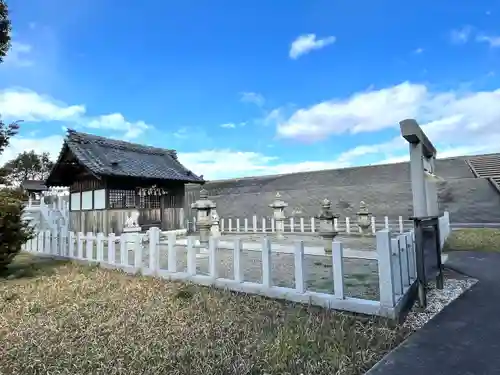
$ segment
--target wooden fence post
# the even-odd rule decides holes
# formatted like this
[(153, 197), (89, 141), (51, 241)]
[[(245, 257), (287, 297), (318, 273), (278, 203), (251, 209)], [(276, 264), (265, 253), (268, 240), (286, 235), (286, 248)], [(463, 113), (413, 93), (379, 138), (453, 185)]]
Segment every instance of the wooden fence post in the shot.
[(262, 274), (263, 284), (265, 288), (271, 288), (271, 242), (267, 237), (262, 240)]
[(334, 294), (336, 298), (341, 299), (345, 299), (344, 292), (344, 287), (343, 256), (343, 244), (335, 240), (332, 245), (332, 258), (333, 268), (334, 290)]
[(399, 238), (391, 238), (391, 248), (393, 267), (394, 290), (395, 294), (396, 302), (403, 293), (402, 272), (402, 268), (400, 252), (400, 247)]
[(409, 266), (408, 259), (407, 242), (406, 244), (407, 236), (404, 234), (399, 236), (399, 246), (401, 258), (401, 269), (403, 289), (403, 294), (404, 292), (404, 287), (408, 287), (411, 283), (409, 273)]
[(191, 236), (189, 236), (187, 240), (187, 270), (188, 274), (192, 276), (196, 275), (196, 249), (194, 245), (194, 242), (195, 238)]
[(101, 232), (97, 234), (96, 239), (96, 254), (97, 262), (101, 263), (102, 261), (103, 263), (103, 258), (104, 238), (104, 233)]
[(149, 228), (149, 268), (152, 275), (157, 275), (160, 269), (159, 244), (160, 229), (156, 227)]
[(127, 244), (126, 239), (127, 241), (127, 237), (123, 232), (120, 236), (120, 266), (123, 267), (128, 266), (129, 263), (128, 258), (128, 253)]
[(51, 252), (51, 234), (50, 230), (46, 230), (44, 234), (45, 235), (44, 248), (44, 253), (46, 254), (50, 254)]
[(54, 255), (59, 255), (58, 252), (58, 232), (55, 228), (53, 231), (52, 229), (52, 235), (51, 250), (51, 254)]
[(244, 281), (243, 280), (243, 276), (241, 270), (241, 239), (237, 237), (234, 241), (234, 252), (233, 259), (234, 267), (233, 265), (234, 273), (234, 277), (235, 281), (240, 282)]
[(136, 233), (134, 237), (134, 241), (132, 245), (132, 248), (134, 252), (134, 267), (136, 271), (137, 272), (141, 270), (143, 266), (142, 257), (142, 235), (138, 233)]
[(406, 241), (408, 257), (409, 270), (409, 274), (411, 282), (412, 282), (416, 280), (416, 255), (415, 250), (414, 233), (415, 232), (411, 231), (406, 235)]
[[(167, 265), (168, 271), (171, 273), (175, 273), (177, 268), (176, 249), (175, 250), (176, 241), (176, 237), (175, 233), (169, 233), (168, 236), (167, 243), (168, 251), (167, 258), (168, 256)], [(188, 240), (189, 242), (189, 238), (188, 236)]]
[(295, 245), (295, 253), (294, 257), (295, 262), (294, 266), (295, 270), (295, 288), (298, 293), (305, 293), (306, 289), (304, 274), (304, 241), (297, 241)]
[(390, 308), (394, 307), (395, 303), (393, 273), (393, 268), (391, 244), (391, 235), (389, 230), (386, 229), (376, 232), (376, 246), (378, 261), (379, 284), (380, 302), (382, 307)]
[(87, 232), (86, 236), (86, 259), (90, 261), (94, 260), (93, 255), (93, 243), (94, 237), (92, 232)]
[(116, 238), (115, 233), (110, 233), (108, 236), (108, 262), (111, 266), (116, 264), (116, 246), (115, 241), (116, 243)]
[(218, 277), (217, 272), (217, 264), (218, 266), (217, 257), (217, 249), (218, 243), (217, 239), (211, 236), (209, 238), (209, 273), (212, 278), (215, 279)]

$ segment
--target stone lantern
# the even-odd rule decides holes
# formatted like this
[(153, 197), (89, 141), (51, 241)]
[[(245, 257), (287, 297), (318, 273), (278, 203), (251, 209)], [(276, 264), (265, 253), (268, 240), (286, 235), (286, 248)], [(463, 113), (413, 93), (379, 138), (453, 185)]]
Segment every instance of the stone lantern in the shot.
[(214, 202), (208, 199), (208, 191), (203, 188), (200, 192), (200, 198), (196, 202), (191, 204), (191, 208), (197, 210), (197, 226), (199, 229), (200, 237), (199, 241), (202, 246), (208, 246), (209, 239), (212, 222), (210, 216), (210, 211), (216, 207)]
[(279, 192), (277, 192), (274, 201), (269, 205), (273, 210), (273, 217), (275, 221), (275, 225), (276, 235), (278, 239), (284, 238), (284, 222), (285, 218), (284, 209), (289, 205), (282, 200)]
[(318, 218), (320, 221), (320, 226), (319, 235), (323, 238), (324, 242), (325, 252), (330, 254), (332, 251), (332, 244), (333, 240), (337, 235), (338, 233), (335, 229), (334, 224), (334, 220), (340, 216), (335, 214), (331, 211), (331, 201), (325, 198), (322, 203), (322, 207), (321, 212)]
[(369, 212), (367, 207), (364, 201), (361, 201), (359, 210), (357, 214), (357, 224), (362, 234), (367, 234), (369, 227), (370, 229), (371, 223), (371, 216), (372, 216), (371, 212)]

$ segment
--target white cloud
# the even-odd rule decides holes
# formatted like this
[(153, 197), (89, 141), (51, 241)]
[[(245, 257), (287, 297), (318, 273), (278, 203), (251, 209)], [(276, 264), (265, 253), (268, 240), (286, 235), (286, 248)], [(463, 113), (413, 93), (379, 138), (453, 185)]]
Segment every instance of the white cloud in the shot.
[(55, 100), (49, 96), (39, 94), (33, 91), (21, 89), (6, 89), (0, 91), (0, 113), (5, 121), (14, 121), (21, 120), (31, 122), (41, 122), (58, 121), (90, 128), (111, 130), (118, 131), (126, 138), (135, 138), (143, 132), (152, 127), (142, 121), (132, 122), (126, 120), (122, 114), (116, 113), (98, 116), (88, 116), (85, 105), (69, 105), (63, 102)]
[(239, 177), (274, 174), (287, 173), (342, 167), (349, 165), (344, 161), (340, 160), (324, 161), (306, 161), (298, 163), (284, 163), (277, 157), (255, 152), (240, 152), (226, 149), (218, 150), (204, 150), (199, 152), (187, 153), (179, 153), (179, 159), (184, 165), (198, 174), (203, 174), (204, 178), (209, 179), (221, 179)]
[(27, 137), (16, 135), (15, 137), (11, 138), (9, 147), (6, 148), (2, 154), (0, 154), (0, 166), (1, 166), (8, 161), (16, 157), (20, 152), (33, 150), (38, 153), (48, 152), (53, 160), (56, 160), (60, 152), (64, 138), (60, 135), (54, 135), (36, 138), (31, 136)]
[(241, 122), (237, 123), (225, 123), (220, 125), (221, 128), (230, 129), (234, 129), (238, 127), (243, 127), (247, 125), (247, 122)]
[(420, 54), (424, 52), (424, 49), (422, 48), (418, 48), (414, 50), (415, 55), (416, 54)]
[[(179, 159), (184, 165), (198, 174), (203, 174), (205, 179), (209, 180), (291, 173), (341, 168), (363, 165), (373, 165), (409, 161), (408, 144), (399, 136), (389, 141), (376, 144), (360, 145), (339, 154), (328, 160), (306, 160), (299, 162), (285, 162), (277, 156), (248, 151), (244, 152), (227, 149), (204, 150), (197, 152), (179, 153)], [(495, 140), (487, 144), (479, 143), (468, 145), (459, 145), (455, 146), (437, 145), (439, 158), (453, 157), (454, 156), (492, 152), (499, 150), (494, 146), (500, 142), (500, 137), (496, 136)], [(424, 127), (425, 131), (430, 130)]]
[(20, 120), (37, 122), (44, 121), (69, 121), (79, 119), (86, 111), (85, 106), (81, 105), (76, 105), (70, 106), (62, 102), (59, 102), (48, 96), (41, 95), (33, 91), (17, 89), (0, 90), (0, 112), (3, 118), (8, 121)]
[[(377, 131), (391, 128), (397, 131), (399, 121), (406, 118), (415, 118), (422, 124), (422, 128), (438, 148), (440, 157), (488, 152), (497, 152), (500, 141), (500, 101), (500, 89), (490, 91), (468, 92), (432, 92), (424, 85), (406, 82), (398, 85), (378, 90), (374, 90), (357, 93), (344, 100), (335, 99), (317, 104), (308, 108), (300, 109), (284, 120), (276, 122), (278, 136), (307, 141), (316, 141), (340, 134), (353, 134), (363, 132), (372, 132), (375, 137)], [(392, 162), (405, 160), (407, 149), (400, 137), (396, 137), (388, 147), (387, 143), (360, 146), (345, 153), (338, 161), (346, 158), (355, 163), (356, 155), (372, 153), (380, 162)]]
[(477, 42), (489, 44), (490, 48), (495, 48), (500, 47), (500, 35), (492, 35), (487, 33), (476, 31), (470, 26), (465, 26), (465, 27), (451, 31), (450, 36), (452, 43), (457, 44), (464, 44), (468, 42), (472, 39), (473, 34), (476, 35), (474, 40)]
[(326, 138), (330, 135), (346, 133), (346, 132), (355, 133), (378, 130), (396, 125), (401, 119), (417, 116), (421, 103), (425, 101), (427, 90), (424, 85), (414, 85), (406, 82), (399, 85), (375, 91), (375, 90), (357, 93), (346, 99), (335, 99), (323, 102), (307, 108), (297, 110), (287, 119), (278, 123), (277, 132), (281, 137), (306, 139), (314, 141)]
[(481, 42), (489, 44), (491, 48), (495, 48), (500, 47), (500, 36), (494, 35), (480, 35), (475, 39), (479, 42)]
[(28, 67), (33, 65), (34, 61), (30, 57), (32, 50), (32, 46), (29, 44), (16, 41), (11, 41), (11, 48), (8, 53), (4, 60), (4, 64), (7, 66), (22, 67)]
[(287, 119), (277, 124), (277, 134), (283, 137), (307, 140), (319, 140), (334, 135), (347, 133), (372, 132), (397, 127), (400, 120), (411, 117), (417, 118), (423, 123), (428, 122), (429, 132), (435, 137), (453, 139), (459, 138), (465, 140), (484, 135), (487, 131), (500, 133), (500, 106), (494, 103), (500, 102), (500, 89), (492, 91), (476, 92), (431, 92), (425, 85), (406, 82), (398, 85), (378, 90), (367, 91), (354, 94), (350, 98), (342, 100), (336, 99), (319, 103), (311, 107), (298, 110)]
[(118, 113), (103, 115), (92, 119), (86, 123), (86, 127), (93, 128), (110, 130), (119, 131), (125, 131), (124, 138), (130, 139), (138, 137), (141, 134), (146, 130), (151, 128), (151, 126), (142, 121), (132, 122), (127, 121), (122, 114)]
[(180, 153), (180, 160), (197, 173), (202, 174), (208, 179), (217, 179), (307, 171), (370, 164), (395, 163), (408, 160), (408, 145), (398, 134), (399, 121), (406, 118), (415, 118), (420, 122), (423, 129), (438, 149), (438, 156), (442, 158), (460, 155), (497, 152), (500, 141), (500, 107), (496, 103), (500, 103), (500, 90), (468, 92), (460, 91), (433, 92), (424, 85), (406, 82), (395, 86), (357, 93), (346, 99), (339, 99), (323, 102), (308, 108), (298, 110), (286, 119), (280, 109), (273, 111), (270, 121), (276, 121), (279, 135), (302, 140), (319, 140), (335, 134), (369, 132), (376, 136), (378, 131), (392, 128), (394, 135), (392, 139), (359, 145), (327, 160), (313, 161), (306, 159), (297, 163), (289, 163), (276, 156), (253, 152), (240, 152), (232, 150), (206, 150), (194, 153)]
[(473, 30), (474, 29), (470, 26), (464, 26), (463, 28), (457, 29), (451, 31), (450, 36), (451, 42), (457, 44), (463, 44), (469, 41), (470, 38)]
[(329, 36), (322, 39), (317, 39), (316, 34), (305, 34), (296, 38), (291, 44), (289, 52), (289, 57), (292, 59), (296, 59), (303, 55), (315, 50), (321, 49), (333, 43), (337, 40), (335, 36)]
[[(276, 147), (268, 148), (266, 153), (215, 148), (196, 152), (179, 152), (179, 160), (197, 174), (202, 174), (208, 179), (217, 179), (307, 171), (361, 165), (405, 161), (408, 157), (408, 146), (398, 134), (398, 122), (405, 118), (416, 118), (437, 148), (439, 157), (490, 152), (497, 152), (500, 141), (500, 90), (476, 92), (433, 92), (424, 85), (406, 82), (398, 85), (377, 90), (373, 89), (357, 93), (345, 99), (337, 99), (319, 103), (311, 107), (297, 110), (287, 118), (280, 109), (271, 112), (271, 120), (277, 123), (278, 133), (282, 136), (299, 139), (317, 140), (338, 134), (368, 132), (373, 133), (374, 141), (370, 144), (361, 144), (325, 160), (313, 160), (305, 158), (298, 162), (288, 162), (280, 157)], [(45, 97), (44, 102), (54, 106), (39, 106), (32, 96), (27, 96), (30, 112), (25, 112), (38, 121), (55, 117), (70, 122), (74, 118), (86, 120), (85, 126), (94, 126), (110, 130), (141, 131), (141, 122), (129, 123), (121, 114), (112, 114), (91, 118), (85, 117), (85, 106), (70, 106)], [(19, 152), (31, 149), (50, 152), (55, 157), (59, 152), (62, 142), (61, 136), (37, 138), (35, 133), (27, 137), (15, 137), (10, 148), (2, 155), (1, 162), (13, 157)], [(24, 112), (18, 106), (23, 100), (11, 101), (9, 107), (0, 93), (0, 113), (10, 107), (9, 116), (18, 116)], [(186, 138), (192, 143), (192, 137), (196, 136), (195, 129), (184, 127), (175, 132), (175, 138)], [(385, 129), (392, 129), (394, 137), (384, 141), (378, 141), (377, 132)]]
[(240, 93), (240, 99), (242, 102), (255, 104), (255, 105), (259, 106), (263, 106), (265, 102), (264, 98), (261, 94), (253, 92), (244, 92)]

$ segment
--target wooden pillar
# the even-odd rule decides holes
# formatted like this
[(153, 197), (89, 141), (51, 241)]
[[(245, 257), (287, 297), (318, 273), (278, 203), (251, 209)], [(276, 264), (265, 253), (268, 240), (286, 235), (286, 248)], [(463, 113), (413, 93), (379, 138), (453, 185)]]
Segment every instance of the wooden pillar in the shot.
[(168, 227), (167, 218), (165, 214), (165, 203), (166, 195), (164, 194), (163, 193), (160, 197), (160, 209), (161, 229), (164, 230), (168, 230)]
[(409, 143), (410, 155), (410, 167), (411, 183), (413, 199), (413, 216), (418, 217), (424, 217), (428, 215), (427, 210), (426, 183), (424, 177), (424, 171), (422, 143)]

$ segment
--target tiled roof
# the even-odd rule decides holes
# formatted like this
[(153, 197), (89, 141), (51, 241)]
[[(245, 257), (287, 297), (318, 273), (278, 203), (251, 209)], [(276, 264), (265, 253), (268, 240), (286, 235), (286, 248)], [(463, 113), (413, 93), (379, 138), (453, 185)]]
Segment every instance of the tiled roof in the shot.
[(126, 142), (69, 130), (61, 154), (63, 155), (66, 145), (78, 161), (96, 175), (105, 176), (118, 176), (166, 180), (174, 180), (197, 183), (203, 182), (203, 178), (196, 175), (185, 167), (178, 161), (176, 151)]
[(21, 185), (24, 190), (39, 191), (44, 191), (48, 190), (48, 189), (43, 180), (26, 180), (21, 183)]

